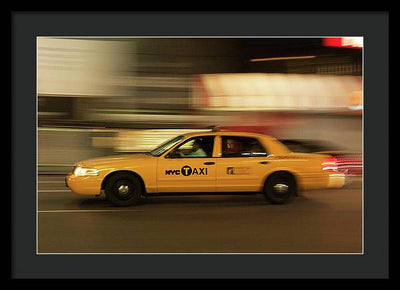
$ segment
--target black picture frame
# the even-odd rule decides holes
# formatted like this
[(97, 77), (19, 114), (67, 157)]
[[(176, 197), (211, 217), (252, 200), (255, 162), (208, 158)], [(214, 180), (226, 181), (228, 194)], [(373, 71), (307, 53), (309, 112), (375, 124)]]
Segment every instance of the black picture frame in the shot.
[[(12, 173), (11, 274), (13, 278), (188, 278), (389, 278), (389, 169), (388, 165), (389, 159), (389, 17), (388, 12), (210, 12), (13, 12), (11, 13), (12, 67)], [(248, 37), (261, 36), (288, 37), (317, 36), (364, 36), (364, 167), (364, 253), (360, 255), (325, 255), (290, 254), (284, 255), (173, 255), (117, 255), (113, 254), (95, 255), (37, 255), (36, 250), (36, 163), (37, 159), (36, 114), (36, 37), (43, 36), (172, 36), (177, 36)]]

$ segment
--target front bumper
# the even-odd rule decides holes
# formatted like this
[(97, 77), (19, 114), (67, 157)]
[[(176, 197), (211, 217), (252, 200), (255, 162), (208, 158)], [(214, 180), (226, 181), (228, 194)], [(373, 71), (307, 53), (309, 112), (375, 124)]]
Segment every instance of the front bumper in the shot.
[(101, 179), (100, 179), (96, 177), (89, 177), (75, 176), (74, 174), (70, 174), (65, 177), (65, 185), (73, 192), (77, 194), (88, 195), (99, 195), (101, 192)]

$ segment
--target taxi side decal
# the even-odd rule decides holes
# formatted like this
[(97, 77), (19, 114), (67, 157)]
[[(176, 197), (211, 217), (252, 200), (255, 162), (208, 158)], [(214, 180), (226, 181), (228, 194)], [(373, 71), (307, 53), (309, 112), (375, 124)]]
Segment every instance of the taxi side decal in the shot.
[(185, 176), (198, 175), (208, 175), (207, 168), (193, 168), (193, 170), (190, 166), (186, 165), (182, 167), (181, 170), (175, 170), (169, 169), (165, 170), (165, 175), (181, 175)]
[(231, 175), (245, 175), (250, 174), (251, 169), (249, 168), (251, 167), (227, 167), (226, 174)]

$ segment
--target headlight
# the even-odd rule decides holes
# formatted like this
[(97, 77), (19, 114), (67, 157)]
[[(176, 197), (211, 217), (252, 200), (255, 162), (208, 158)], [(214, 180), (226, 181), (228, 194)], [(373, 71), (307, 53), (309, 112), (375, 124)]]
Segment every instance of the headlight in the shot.
[(85, 168), (78, 166), (77, 166), (74, 171), (74, 175), (77, 176), (98, 176), (98, 170), (93, 168)]

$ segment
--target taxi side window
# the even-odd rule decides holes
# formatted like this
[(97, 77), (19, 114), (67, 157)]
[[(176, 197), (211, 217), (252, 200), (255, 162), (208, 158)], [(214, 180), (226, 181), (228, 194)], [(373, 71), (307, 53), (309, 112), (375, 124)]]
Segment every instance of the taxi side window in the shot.
[(267, 153), (265, 149), (261, 144), (256, 138), (245, 137), (227, 136), (222, 136), (222, 157), (246, 157), (263, 156), (267, 156)]
[(169, 157), (174, 158), (183, 158), (212, 157), (213, 148), (214, 144), (214, 136), (201, 136), (199, 137), (191, 138), (182, 144), (172, 151)]

